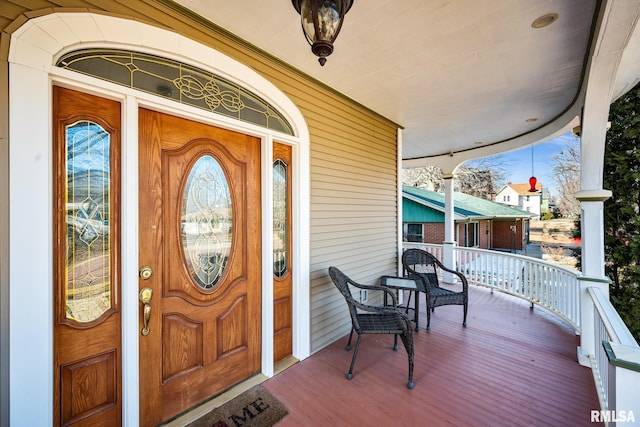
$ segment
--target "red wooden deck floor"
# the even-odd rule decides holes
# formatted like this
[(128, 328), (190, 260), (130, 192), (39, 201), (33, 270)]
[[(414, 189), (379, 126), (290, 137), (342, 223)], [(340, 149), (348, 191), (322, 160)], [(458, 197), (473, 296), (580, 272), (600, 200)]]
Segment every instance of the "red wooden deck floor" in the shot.
[(289, 414), (277, 426), (580, 426), (599, 425), (590, 421), (591, 410), (599, 408), (591, 370), (578, 364), (576, 354), (577, 337), (571, 329), (551, 315), (538, 307), (531, 309), (528, 303), (500, 293), (490, 293), (487, 289), (471, 286), (468, 327), (462, 328), (462, 306), (439, 307), (432, 316), (430, 333), (424, 330), (425, 315), (422, 307), (420, 332), (414, 333), (415, 349), (414, 390), (407, 389), (407, 357), (403, 347), (397, 353), (391, 349), (393, 337), (389, 336), (364, 335), (351, 381), (345, 378), (353, 351), (345, 351), (346, 337), (325, 348), (262, 384), (288, 408)]

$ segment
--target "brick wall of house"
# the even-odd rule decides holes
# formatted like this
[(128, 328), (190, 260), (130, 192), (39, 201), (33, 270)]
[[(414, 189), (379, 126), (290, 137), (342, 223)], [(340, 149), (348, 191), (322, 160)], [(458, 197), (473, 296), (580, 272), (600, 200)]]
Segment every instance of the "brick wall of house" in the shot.
[(442, 244), (444, 241), (444, 223), (424, 223), (424, 243), (438, 244)]
[[(514, 221), (493, 221), (489, 224), (488, 220), (483, 220), (479, 222), (478, 239), (479, 247), (485, 249), (493, 248), (522, 250), (524, 238), (523, 222), (519, 221), (515, 222), (516, 228), (515, 236), (509, 227), (514, 225)], [(445, 241), (444, 223), (437, 222), (431, 223), (423, 223), (424, 237), (424, 243), (437, 244), (441, 244)], [(454, 238), (457, 239), (458, 246), (465, 247), (465, 224), (456, 224), (455, 234)], [(487, 232), (487, 226), (489, 226), (490, 236)], [(491, 240), (489, 243), (489, 235)]]
[[(497, 248), (521, 250), (523, 247), (523, 240), (524, 236), (523, 231), (523, 222), (519, 221), (515, 222), (511, 221), (493, 221), (492, 240), (492, 248)], [(514, 234), (510, 227), (516, 224), (516, 231)]]
[(456, 232), (454, 238), (457, 241), (457, 245), (462, 247), (466, 247), (466, 245), (465, 224), (457, 224), (456, 227)]
[(485, 249), (489, 248), (489, 236), (486, 229), (490, 228), (490, 225), (488, 220), (481, 220), (479, 223), (479, 234), (478, 238), (479, 248)]

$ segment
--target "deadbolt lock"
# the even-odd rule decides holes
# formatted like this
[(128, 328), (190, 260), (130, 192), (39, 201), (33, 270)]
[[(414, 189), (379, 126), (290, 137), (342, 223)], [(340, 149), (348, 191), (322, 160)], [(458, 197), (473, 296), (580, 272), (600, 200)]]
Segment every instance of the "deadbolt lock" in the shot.
[(152, 275), (152, 271), (151, 267), (147, 266), (145, 266), (140, 269), (139, 274), (140, 278), (141, 278), (144, 280), (149, 280)]

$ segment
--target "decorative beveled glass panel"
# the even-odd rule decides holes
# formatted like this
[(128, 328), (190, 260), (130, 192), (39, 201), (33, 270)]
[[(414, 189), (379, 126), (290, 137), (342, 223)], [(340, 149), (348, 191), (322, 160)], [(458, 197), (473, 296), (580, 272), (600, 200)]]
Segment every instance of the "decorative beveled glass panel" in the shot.
[(65, 127), (66, 155), (66, 185), (65, 198), (67, 231), (65, 281), (65, 317), (81, 323), (87, 323), (97, 319), (112, 307), (112, 291), (110, 237), (110, 135), (99, 125), (90, 121), (79, 121)]
[(233, 226), (232, 203), (228, 182), (220, 165), (212, 156), (206, 155), (199, 158), (193, 166), (188, 176), (183, 195), (181, 215), (181, 227), (182, 241), (185, 260), (189, 273), (195, 282), (203, 289), (212, 289), (218, 282), (224, 273), (231, 251)]
[(288, 271), (289, 260), (288, 241), (289, 243), (288, 196), (288, 168), (286, 163), (279, 158), (273, 165), (273, 238), (274, 275), (277, 277), (283, 277)]
[(262, 98), (242, 87), (217, 75), (184, 63), (157, 56), (137, 52), (114, 49), (97, 49), (91, 48), (70, 52), (59, 59), (56, 66), (69, 69), (118, 84), (151, 93), (186, 104), (251, 123), (277, 131), (293, 135), (292, 127), (282, 114)]

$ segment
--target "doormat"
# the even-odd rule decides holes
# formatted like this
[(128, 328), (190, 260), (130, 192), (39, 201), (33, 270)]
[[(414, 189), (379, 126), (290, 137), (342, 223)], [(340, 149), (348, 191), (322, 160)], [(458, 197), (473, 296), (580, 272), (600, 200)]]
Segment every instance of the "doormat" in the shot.
[(185, 427), (257, 427), (266, 427), (274, 425), (288, 414), (288, 410), (272, 395), (261, 385), (256, 385), (247, 391), (218, 407), (189, 424)]

